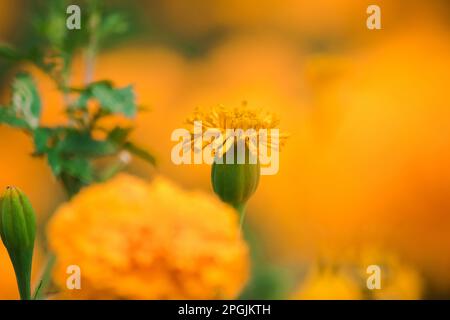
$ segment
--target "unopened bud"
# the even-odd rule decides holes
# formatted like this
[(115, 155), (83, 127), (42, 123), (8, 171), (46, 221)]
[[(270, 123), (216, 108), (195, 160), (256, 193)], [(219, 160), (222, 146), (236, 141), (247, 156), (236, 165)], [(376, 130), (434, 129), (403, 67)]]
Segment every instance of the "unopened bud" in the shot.
[(30, 285), (31, 277), (31, 270), (36, 228), (35, 214), (30, 202), (24, 193), (15, 187), (8, 187), (0, 199), (0, 232), (1, 238), (7, 250), (14, 268), (21, 299), (26, 300), (31, 299), (31, 289)]
[(249, 151), (247, 147), (245, 149), (246, 155), (245, 162), (241, 164), (237, 163), (236, 148), (235, 146), (234, 163), (226, 163), (226, 153), (223, 154), (221, 161), (217, 161), (213, 163), (211, 174), (211, 179), (214, 192), (225, 202), (231, 205), (240, 211), (244, 208), (247, 202), (256, 190), (259, 182), (260, 172), (260, 165), (258, 160), (255, 164), (250, 163), (248, 155)]

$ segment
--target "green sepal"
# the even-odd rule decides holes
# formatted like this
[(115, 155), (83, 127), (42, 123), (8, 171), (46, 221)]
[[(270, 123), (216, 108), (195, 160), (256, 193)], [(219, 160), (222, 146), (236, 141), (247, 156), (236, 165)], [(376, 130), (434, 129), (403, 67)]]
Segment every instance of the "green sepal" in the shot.
[(241, 164), (237, 163), (237, 149), (234, 145), (234, 159), (233, 163), (226, 163), (227, 153), (225, 153), (213, 162), (211, 173), (211, 179), (213, 190), (221, 199), (223, 201), (231, 205), (240, 212), (250, 198), (255, 192), (259, 183), (260, 173), (260, 164), (257, 160), (255, 164), (249, 162), (249, 151), (247, 147), (245, 149), (246, 154), (244, 163)]

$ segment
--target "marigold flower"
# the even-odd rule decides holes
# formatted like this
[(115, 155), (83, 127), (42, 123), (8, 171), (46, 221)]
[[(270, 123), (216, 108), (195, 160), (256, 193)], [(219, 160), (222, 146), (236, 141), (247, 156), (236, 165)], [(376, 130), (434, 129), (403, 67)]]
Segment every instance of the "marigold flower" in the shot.
[[(385, 250), (373, 247), (366, 247), (361, 250), (350, 250), (346, 252), (341, 252), (339, 257), (330, 257), (319, 264), (314, 265), (300, 285), (297, 291), (291, 298), (295, 299), (409, 299), (421, 299), (423, 291), (423, 280), (419, 273), (413, 268), (402, 261), (395, 255)], [(369, 289), (367, 282), (370, 276), (375, 275), (367, 270), (369, 266), (379, 266), (380, 288)]]
[(376, 265), (380, 267), (381, 271), (381, 289), (377, 290), (371, 290), (372, 298), (377, 299), (391, 299), (414, 300), (422, 298), (424, 289), (423, 282), (423, 278), (416, 268), (406, 263), (398, 256), (386, 250), (376, 247), (369, 247), (359, 252), (355, 259), (359, 267), (360, 278), (367, 279), (367, 267), (371, 265)]
[[(288, 136), (284, 134), (280, 134), (277, 128), (279, 122), (274, 114), (248, 108), (245, 102), (240, 108), (228, 109), (222, 106), (215, 107), (207, 113), (197, 109), (187, 122), (194, 127), (191, 132), (191, 139), (185, 144), (197, 152), (209, 146), (215, 157), (211, 172), (211, 181), (214, 192), (225, 202), (231, 205), (238, 210), (243, 218), (246, 204), (257, 188), (261, 171), (260, 164), (261, 148), (265, 147), (267, 152), (277, 152)], [(217, 134), (213, 140), (203, 139), (203, 134), (196, 129), (200, 122), (202, 131), (206, 130)]]
[[(282, 146), (287, 138), (288, 134), (278, 134), (278, 140), (272, 139), (272, 133), (269, 129), (277, 129), (279, 121), (275, 114), (247, 107), (245, 102), (241, 107), (227, 108), (221, 105), (213, 108), (207, 112), (198, 109), (194, 111), (193, 115), (187, 119), (187, 123), (194, 126), (196, 122), (201, 122), (203, 130), (211, 130), (218, 131), (223, 137), (221, 142), (223, 148), (217, 148), (221, 153), (217, 156), (221, 156), (225, 153), (236, 143), (241, 139), (245, 139), (246, 147), (252, 152), (257, 152), (258, 143), (270, 149), (273, 148), (277, 150)], [(197, 142), (201, 137), (197, 136), (191, 131), (192, 137), (190, 145), (194, 151), (197, 151)], [(249, 135), (245, 134), (237, 136), (233, 134), (230, 130), (253, 130)], [(212, 141), (206, 141), (202, 139), (202, 149), (212, 144)], [(268, 130), (266, 134), (259, 130)]]
[[(63, 291), (62, 297), (79, 298), (172, 299), (226, 299), (235, 298), (244, 286), (248, 277), (249, 264), (248, 249), (241, 236), (236, 215), (232, 208), (201, 192), (187, 192), (160, 176), (147, 183), (136, 177), (122, 174), (105, 183), (91, 186), (83, 190), (68, 203), (62, 206), (51, 220), (48, 232), (49, 242), (57, 257), (54, 279)], [(81, 290), (65, 290), (67, 266), (77, 264), (81, 271)]]
[(351, 275), (341, 270), (334, 270), (333, 268), (327, 267), (321, 269), (316, 266), (309, 273), (297, 292), (292, 297), (292, 299), (309, 300), (319, 299), (332, 300), (358, 300), (363, 298), (363, 292), (357, 282), (353, 279)]

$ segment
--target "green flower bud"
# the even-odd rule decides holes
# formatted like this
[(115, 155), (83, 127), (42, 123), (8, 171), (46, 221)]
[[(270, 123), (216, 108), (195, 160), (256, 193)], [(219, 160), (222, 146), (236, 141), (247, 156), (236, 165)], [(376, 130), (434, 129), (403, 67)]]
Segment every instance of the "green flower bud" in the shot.
[(30, 285), (32, 260), (36, 229), (36, 224), (34, 211), (26, 195), (18, 189), (14, 187), (7, 187), (7, 189), (0, 198), (0, 232), (1, 238), (7, 250), (13, 265), (15, 272), (21, 300), (27, 300), (31, 299), (31, 289)]
[(212, 166), (211, 176), (212, 186), (215, 193), (225, 202), (231, 205), (241, 213), (250, 197), (253, 195), (257, 188), (259, 182), (260, 172), (260, 165), (258, 160), (255, 165), (249, 162), (249, 151), (247, 147), (245, 149), (245, 159), (244, 163), (240, 164), (237, 161), (237, 157), (236, 146), (234, 146), (234, 159), (233, 163), (226, 163), (226, 157), (227, 153), (224, 153), (221, 158), (215, 161)]

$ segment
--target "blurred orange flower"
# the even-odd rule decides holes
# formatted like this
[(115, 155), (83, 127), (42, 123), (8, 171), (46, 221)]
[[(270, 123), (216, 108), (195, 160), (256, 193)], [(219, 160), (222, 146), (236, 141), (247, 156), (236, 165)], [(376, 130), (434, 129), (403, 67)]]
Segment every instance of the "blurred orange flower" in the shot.
[[(226, 299), (235, 298), (246, 283), (249, 264), (248, 249), (240, 234), (236, 212), (213, 197), (200, 192), (187, 192), (159, 175), (150, 184), (132, 176), (122, 174), (104, 184), (94, 185), (85, 189), (71, 201), (60, 208), (51, 221), (48, 230), (49, 242), (57, 257), (57, 265), (53, 277), (63, 292), (61, 296), (71, 298), (84, 298), (177, 299)], [(81, 270), (81, 290), (65, 290), (66, 268), (70, 265), (78, 265)]]
[[(450, 100), (447, 92), (450, 70), (450, 46), (443, 40), (449, 37), (448, 31), (433, 23), (424, 23), (420, 25), (410, 25), (408, 29), (390, 33), (366, 50), (321, 62), (329, 74), (312, 85), (312, 106), (296, 129), (290, 131), (293, 137), (281, 160), (279, 175), (272, 177), (270, 190), (262, 185), (253, 203), (261, 202), (259, 215), (272, 220), (271, 229), (279, 228), (279, 235), (285, 244), (286, 252), (302, 259), (325, 247), (338, 252), (350, 244), (369, 241), (381, 244), (399, 253), (432, 279), (434, 284), (445, 289), (450, 287), (449, 266), (450, 239), (448, 231), (450, 227), (449, 211), (450, 205), (450, 139)], [(286, 188), (293, 180), (296, 188)]]
[(351, 276), (342, 271), (332, 269), (327, 267), (323, 269), (315, 267), (308, 275), (296, 293), (290, 298), (301, 300), (312, 300), (316, 299), (323, 300), (357, 300), (363, 298), (363, 294), (361, 289)]
[[(423, 284), (423, 279), (416, 270), (399, 259), (399, 257), (385, 250), (382, 250), (371, 247), (362, 247), (362, 249), (356, 250), (349, 250), (339, 253), (333, 252), (331, 256), (325, 256), (319, 263), (313, 264), (297, 290), (292, 296), (293, 299), (345, 299), (418, 299), (422, 298), (424, 289)], [(368, 273), (367, 269), (370, 265), (379, 267), (380, 284), (380, 288), (368, 289), (367, 284), (368, 277), (373, 275), (372, 270)]]

